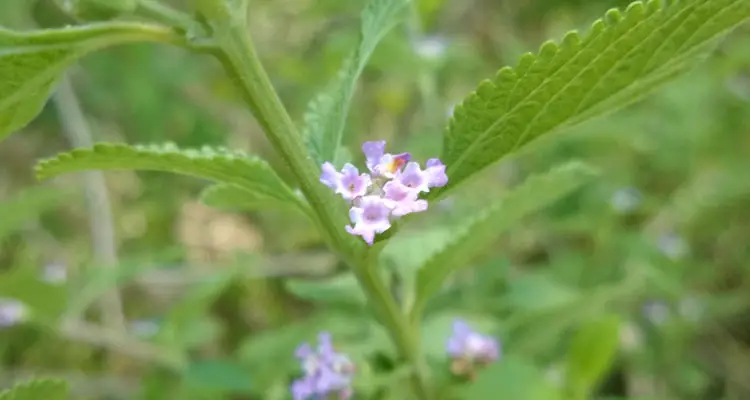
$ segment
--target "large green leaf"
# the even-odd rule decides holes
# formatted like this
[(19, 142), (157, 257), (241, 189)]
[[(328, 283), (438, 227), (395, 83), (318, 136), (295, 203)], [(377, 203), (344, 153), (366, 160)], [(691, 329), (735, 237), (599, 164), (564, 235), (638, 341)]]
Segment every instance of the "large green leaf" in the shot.
[(474, 174), (542, 135), (571, 126), (631, 103), (668, 80), (688, 70), (714, 43), (714, 39), (750, 17), (750, 2), (743, 0), (688, 0), (663, 2), (658, 0), (651, 0), (645, 3), (639, 1), (631, 4), (624, 13), (614, 10), (608, 11), (605, 18), (597, 21), (583, 41), (576, 32), (569, 32), (559, 45), (549, 41), (542, 45), (538, 55), (526, 54), (520, 60), (516, 68), (505, 67), (491, 80), (486, 80), (455, 109), (445, 135), (442, 158), (452, 184), (430, 196), (440, 196)]
[(294, 205), (305, 210), (306, 207), (290, 188), (285, 184), (265, 161), (238, 152), (205, 147), (199, 150), (182, 150), (171, 144), (156, 146), (132, 146), (121, 144), (98, 144), (91, 148), (79, 149), (60, 154), (54, 158), (40, 161), (36, 168), (38, 179), (44, 179), (65, 173), (94, 169), (105, 170), (147, 170), (171, 172), (194, 176), (232, 184), (263, 197)]
[(0, 27), (0, 116), (0, 140), (26, 125), (40, 112), (57, 80), (65, 70), (78, 59), (89, 53), (108, 46), (139, 41), (168, 41), (173, 40), (171, 30), (151, 25), (131, 23), (114, 23), (112, 24), (97, 24), (84, 27), (70, 27), (29, 32), (17, 32)]
[(619, 340), (620, 317), (614, 315), (606, 315), (583, 325), (573, 338), (568, 351), (566, 377), (568, 387), (575, 395), (574, 399), (586, 399), (599, 381), (609, 369), (615, 356)]
[(578, 162), (572, 162), (541, 175), (530, 178), (517, 188), (474, 216), (464, 225), (455, 230), (451, 240), (439, 251), (433, 254), (420, 269), (417, 275), (416, 299), (413, 312), (419, 313), (425, 302), (438, 291), (451, 273), (469, 265), (473, 257), (481, 253), (502, 233), (524, 217), (550, 204), (575, 190), (588, 181), (595, 173), (591, 168)]
[(4, 391), (0, 393), (0, 400), (67, 400), (68, 396), (68, 386), (65, 381), (48, 379), (37, 379), (15, 385), (12, 389)]
[(336, 78), (326, 90), (322, 92), (312, 100), (305, 115), (305, 137), (308, 143), (308, 147), (315, 160), (320, 164), (326, 161), (333, 161), (344, 156), (339, 149), (341, 142), (351, 99), (354, 93), (357, 79), (362, 72), (375, 48), (380, 41), (397, 23), (401, 12), (410, 0), (371, 0), (361, 14), (362, 21), (359, 44), (352, 55), (348, 58)]

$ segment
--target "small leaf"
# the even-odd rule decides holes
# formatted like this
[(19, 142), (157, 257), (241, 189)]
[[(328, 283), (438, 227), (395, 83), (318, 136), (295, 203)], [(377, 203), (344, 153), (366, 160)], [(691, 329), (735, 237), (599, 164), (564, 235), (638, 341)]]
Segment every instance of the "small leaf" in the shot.
[(304, 136), (308, 143), (308, 147), (314, 159), (319, 165), (326, 161), (333, 161), (339, 166), (348, 154), (340, 151), (341, 142), (351, 101), (355, 90), (356, 82), (380, 40), (399, 22), (400, 13), (410, 0), (371, 0), (361, 14), (362, 22), (358, 47), (347, 60), (335, 79), (326, 90), (322, 92), (311, 101), (304, 118), (305, 122)]
[(165, 28), (142, 24), (123, 23), (43, 30), (31, 32), (17, 32), (0, 27), (0, 74), (3, 78), (0, 82), (0, 140), (29, 123), (42, 109), (61, 74), (78, 59), (96, 50), (119, 44), (138, 41), (162, 39), (172, 33)]
[(346, 304), (350, 305), (361, 306), (366, 303), (366, 297), (353, 274), (349, 273), (344, 273), (331, 278), (311, 280), (309, 279), (290, 279), (285, 282), (285, 286), (287, 290), (299, 298), (315, 302), (326, 303)]
[(178, 148), (173, 144), (154, 146), (131, 146), (123, 144), (98, 144), (91, 148), (79, 149), (57, 155), (57, 157), (40, 161), (36, 167), (37, 177), (41, 180), (65, 173), (96, 169), (103, 170), (146, 170), (170, 172), (188, 175), (236, 185), (259, 196), (294, 205), (305, 209), (300, 200), (265, 161), (237, 152), (205, 147), (199, 150)]
[(275, 208), (281, 210), (300, 211), (297, 203), (289, 202), (281, 202), (276, 198), (267, 196), (262, 193), (249, 191), (238, 185), (221, 183), (210, 186), (202, 191), (201, 196), (201, 201), (208, 206), (229, 211), (252, 211)]
[(466, 179), (542, 135), (572, 126), (632, 103), (662, 84), (688, 70), (712, 47), (716, 38), (750, 17), (750, 2), (743, 0), (688, 0), (664, 2), (657, 0), (645, 2), (638, 1), (630, 4), (624, 13), (614, 10), (607, 11), (606, 18), (595, 22), (587, 36), (582, 40), (576, 31), (568, 33), (559, 45), (549, 41), (542, 45), (537, 55), (525, 54), (515, 69), (507, 67), (500, 70), (492, 80), (486, 80), (455, 109), (444, 138), (442, 160), (446, 165), (451, 184), (441, 190), (429, 194), (434, 198), (443, 195)]
[(548, 172), (544, 175), (532, 177), (515, 189), (469, 220), (467, 224), (454, 231), (451, 241), (442, 249), (434, 254), (420, 269), (417, 276), (417, 297), (413, 311), (419, 313), (425, 302), (439, 290), (450, 274), (469, 265), (473, 257), (481, 253), (502, 233), (526, 216), (554, 202), (577, 189), (595, 175), (594, 171), (585, 165), (577, 162), (572, 162)]
[(68, 400), (68, 385), (65, 381), (49, 379), (38, 379), (17, 384), (11, 389), (0, 392), (0, 400)]
[(209, 391), (223, 393), (246, 394), (250, 394), (253, 388), (251, 383), (250, 374), (239, 364), (230, 360), (223, 360), (219, 360), (203, 361), (190, 364), (184, 374), (183, 379), (186, 386), (202, 391)]
[(461, 399), (507, 399), (540, 400), (554, 400), (562, 398), (561, 394), (547, 381), (541, 372), (531, 362), (516, 356), (508, 355), (497, 361), (484, 370), (480, 371), (476, 380), (460, 390)]
[(580, 399), (588, 398), (588, 396), (598, 382), (608, 371), (614, 359), (619, 341), (620, 318), (615, 315), (608, 315), (584, 324), (572, 339), (568, 352), (567, 361), (566, 378), (569, 389)]

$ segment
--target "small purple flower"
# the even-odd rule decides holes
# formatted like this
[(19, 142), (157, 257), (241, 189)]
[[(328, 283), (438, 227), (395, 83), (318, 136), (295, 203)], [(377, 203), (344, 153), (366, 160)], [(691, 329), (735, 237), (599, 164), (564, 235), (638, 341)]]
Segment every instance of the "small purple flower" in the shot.
[(455, 319), (453, 325), (453, 334), (448, 340), (446, 347), (447, 353), (453, 360), (451, 366), (451, 370), (455, 375), (467, 377), (474, 380), (478, 369), (491, 363), (498, 359), (501, 351), (499, 342), (495, 338), (472, 330), (470, 326), (463, 320)]
[(407, 187), (396, 181), (390, 181), (385, 184), (383, 188), (386, 198), (395, 202), (392, 212), (392, 215), (397, 217), (406, 215), (410, 213), (419, 212), (427, 210), (428, 204), (426, 200), (421, 200), (417, 198), (418, 192), (411, 190)]
[(17, 300), (8, 298), (0, 298), (0, 328), (10, 327), (24, 320), (27, 315), (27, 308), (23, 303)]
[(392, 218), (397, 218), (411, 213), (425, 211), (428, 207), (427, 200), (419, 199), (419, 195), (433, 187), (441, 187), (447, 184), (446, 166), (438, 159), (434, 158), (427, 161), (423, 171), (418, 162), (411, 162), (410, 153), (392, 154), (385, 152), (386, 141), (369, 141), (363, 143), (362, 148), (370, 174), (364, 173), (360, 174), (358, 169), (350, 164), (346, 164), (340, 173), (330, 162), (323, 163), (320, 181), (348, 201), (351, 206), (349, 215), (352, 224), (345, 227), (348, 233), (362, 237), (368, 245), (372, 245), (376, 235), (384, 232), (391, 227)]
[(627, 187), (618, 190), (614, 193), (610, 202), (614, 210), (620, 213), (628, 213), (633, 211), (642, 203), (642, 196), (639, 190), (633, 187)]
[(688, 244), (686, 242), (682, 237), (674, 233), (667, 233), (662, 235), (658, 238), (657, 245), (661, 252), (667, 257), (673, 261), (677, 261), (683, 258), (688, 254), (689, 250)]
[(335, 397), (342, 400), (350, 398), (352, 394), (352, 381), (355, 370), (355, 366), (345, 354), (336, 352), (329, 333), (323, 332), (318, 335), (318, 348), (314, 349), (307, 343), (302, 344), (295, 350), (295, 356), (300, 362), (305, 375), (293, 382), (290, 388), (294, 400), (312, 400), (333, 398)]
[(453, 358), (460, 358), (482, 363), (488, 363), (496, 360), (500, 354), (500, 347), (498, 341), (493, 337), (473, 331), (469, 325), (463, 320), (456, 319), (453, 324), (453, 335), (449, 338), (446, 348), (449, 355)]
[(431, 158), (426, 163), (426, 167), (425, 174), (427, 175), (428, 187), (441, 187), (446, 185), (448, 181), (448, 178), (445, 172), (446, 167), (440, 160), (436, 158)]
[(395, 173), (400, 170), (403, 165), (410, 161), (411, 157), (409, 153), (403, 153), (394, 155), (389, 153), (384, 153), (386, 141), (371, 141), (363, 143), (362, 150), (366, 157), (366, 164), (368, 168), (373, 174), (374, 177), (382, 176), (388, 178), (392, 178)]
[(395, 178), (400, 184), (417, 193), (422, 192), (429, 192), (429, 176), (422, 170), (418, 163), (414, 162), (409, 162), (401, 173), (396, 174)]
[(649, 300), (643, 303), (642, 308), (643, 316), (652, 324), (657, 325), (661, 325), (668, 321), (672, 312), (669, 305), (664, 300), (658, 299), (652, 299), (654, 300)]
[(67, 279), (67, 270), (66, 266), (62, 263), (58, 262), (54, 262), (48, 264), (43, 267), (42, 272), (42, 278), (45, 282), (53, 284), (59, 284), (65, 282)]
[(392, 210), (394, 207), (393, 201), (376, 196), (370, 195), (361, 198), (357, 206), (352, 207), (349, 213), (350, 219), (354, 226), (346, 226), (346, 231), (352, 234), (361, 236), (369, 245), (373, 244), (375, 233), (382, 233), (389, 229), (391, 225), (389, 218)]
[(351, 200), (365, 195), (371, 183), (371, 177), (367, 174), (360, 174), (356, 167), (349, 163), (345, 164), (341, 172), (336, 171), (334, 166), (331, 163), (327, 162), (322, 165), (322, 171), (320, 181), (336, 191), (336, 193), (341, 195), (346, 200)]

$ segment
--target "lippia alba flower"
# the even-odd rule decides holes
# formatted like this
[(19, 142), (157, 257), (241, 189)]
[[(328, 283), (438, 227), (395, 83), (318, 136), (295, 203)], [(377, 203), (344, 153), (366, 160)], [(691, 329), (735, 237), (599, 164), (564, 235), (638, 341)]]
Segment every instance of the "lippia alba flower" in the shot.
[(365, 242), (372, 246), (376, 235), (384, 232), (390, 228), (393, 220), (408, 214), (425, 211), (428, 207), (427, 201), (418, 197), (423, 193), (429, 192), (431, 188), (445, 186), (448, 182), (444, 164), (437, 158), (428, 159), (423, 170), (419, 163), (412, 161), (409, 153), (392, 154), (385, 152), (386, 141), (369, 141), (362, 144), (362, 148), (369, 173), (360, 173), (356, 167), (348, 163), (339, 172), (331, 162), (323, 163), (320, 181), (348, 201), (352, 205), (349, 213), (351, 224), (344, 228), (350, 233), (362, 237)]
[(475, 376), (477, 369), (492, 363), (500, 357), (500, 345), (496, 338), (474, 331), (464, 320), (456, 319), (453, 323), (453, 328), (452, 335), (448, 340), (446, 346), (447, 353), (452, 360), (451, 369), (454, 374), (472, 379)]
[(318, 346), (315, 350), (307, 343), (303, 343), (296, 349), (295, 356), (300, 362), (304, 373), (302, 377), (294, 381), (291, 386), (292, 397), (297, 400), (338, 399), (344, 400), (350, 398), (352, 394), (352, 380), (356, 368), (347, 355), (335, 351), (330, 334), (326, 332), (321, 332), (318, 337)]

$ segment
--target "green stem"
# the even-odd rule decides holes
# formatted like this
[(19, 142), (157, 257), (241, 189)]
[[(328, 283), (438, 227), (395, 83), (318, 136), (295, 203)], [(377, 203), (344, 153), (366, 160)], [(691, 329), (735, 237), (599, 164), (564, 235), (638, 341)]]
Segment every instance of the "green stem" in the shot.
[(187, 31), (191, 29), (195, 25), (195, 21), (188, 15), (172, 8), (158, 1), (152, 0), (139, 0), (137, 9), (136, 10), (137, 14), (158, 22)]
[[(348, 223), (346, 213), (327, 188), (319, 182), (320, 168), (309, 155), (303, 139), (297, 130), (271, 83), (245, 28), (243, 15), (236, 15), (230, 20), (225, 14), (222, 19), (213, 21), (216, 26), (222, 29), (215, 32), (215, 40), (220, 50), (215, 53), (223, 63), (227, 71), (240, 87), (257, 120), (266, 133), (270, 143), (286, 162), (289, 169), (295, 176), (302, 192), (306, 196), (316, 215), (317, 221), (329, 243), (351, 267), (365, 293), (376, 316), (386, 328), (404, 360), (413, 366), (412, 383), (418, 398), (425, 400), (430, 399), (421, 364), (416, 330), (401, 311), (377, 272), (377, 251), (366, 247), (362, 242), (356, 240), (343, 229)], [(206, 0), (203, 5), (209, 17), (222, 17), (222, 4)]]

